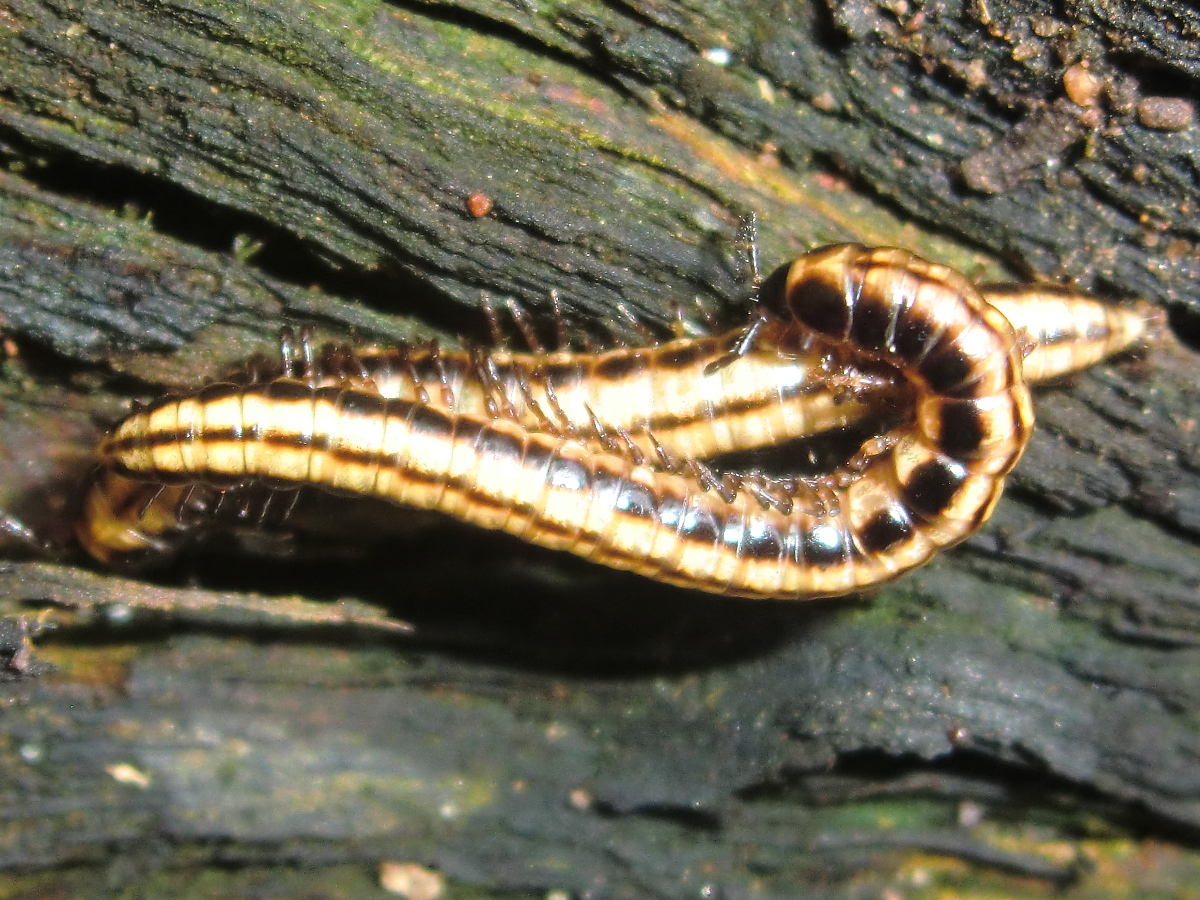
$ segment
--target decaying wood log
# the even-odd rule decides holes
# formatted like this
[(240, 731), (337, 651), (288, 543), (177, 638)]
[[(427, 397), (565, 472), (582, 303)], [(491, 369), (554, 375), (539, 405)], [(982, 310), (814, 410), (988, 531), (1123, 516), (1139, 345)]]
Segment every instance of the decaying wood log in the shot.
[[(5, 663), (0, 867), (63, 894), (176, 893), (200, 871), (227, 895), (380, 894), (376, 866), (411, 862), (478, 891), (621, 897), (872, 895), (985, 887), (1014, 897), (1072, 881), (1100, 897), (1109, 883), (1194, 884), (1200, 809), (1200, 445), (1196, 355), (1168, 331), (1148, 350), (1038, 393), (1039, 430), (992, 523), (969, 543), (873, 596), (816, 604), (752, 604), (679, 592), (443, 523), (390, 533), (366, 510), (365, 556), (320, 555), (282, 539), (203, 548), (170, 571), (136, 579), (93, 571), (68, 544), (70, 505), (96, 435), (136, 398), (197, 384), (273, 342), (281, 324), (309, 321), (336, 338), (484, 337), (483, 304), (518, 303), (538, 319), (557, 290), (577, 341), (635, 339), (675, 318), (738, 320), (746, 284), (734, 239), (742, 215), (757, 214), (765, 264), (835, 239), (902, 245), (984, 278), (1031, 272), (1165, 307), (1179, 336), (1193, 340), (1200, 274), (1195, 98), (1200, 21), (1187, 4), (879, 3), (372, 3), (8, 0), (0, 4), (0, 313), (8, 356), (0, 380), (0, 507), (53, 546), (33, 554), (15, 538), (0, 574), (0, 657)], [(1150, 873), (1126, 851), (1134, 837), (1171, 862)]]

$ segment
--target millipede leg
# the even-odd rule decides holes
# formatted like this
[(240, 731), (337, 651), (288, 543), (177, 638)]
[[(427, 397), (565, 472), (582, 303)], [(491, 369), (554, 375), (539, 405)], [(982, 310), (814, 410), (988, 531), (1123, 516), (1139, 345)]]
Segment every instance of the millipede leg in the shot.
[(616, 304), (616, 310), (630, 323), (641, 339), (644, 344), (652, 346), (659, 343), (658, 337), (648, 325), (639, 317), (623, 301)]
[(50, 549), (49, 544), (38, 537), (35, 532), (18, 519), (6, 512), (0, 511), (0, 532), (14, 539), (32, 550), (43, 552)]
[(492, 346), (500, 347), (506, 342), (498, 319), (491, 295), (485, 292), (481, 299), (482, 310), (486, 320)]
[(506, 304), (515, 326), (525, 342), (528, 349), (534, 353), (541, 354), (545, 352), (544, 347), (536, 332), (524, 307), (514, 298), (506, 298)]
[(749, 297), (752, 302), (757, 302), (758, 295), (762, 282), (758, 245), (758, 232), (757, 213), (750, 211), (741, 215), (736, 239), (742, 254), (742, 258), (749, 270), (751, 291)]
[[(441, 396), (443, 404), (448, 408), (454, 408), (456, 400), (447, 367), (445, 357), (436, 338), (429, 340), (427, 352), (434, 366), (438, 382), (441, 388)], [(428, 402), (428, 395), (423, 387), (418, 386), (418, 392), (423, 402)], [(408, 364), (411, 372), (416, 372), (410, 360)]]
[(744, 328), (736, 344), (726, 353), (706, 366), (704, 370), (704, 375), (710, 375), (716, 372), (749, 353), (761, 331), (768, 322), (768, 318), (762, 314), (758, 314), (749, 325)]
[(554, 323), (556, 346), (556, 350), (562, 352), (569, 349), (568, 328), (559, 293), (556, 288), (551, 288), (549, 294)]
[(293, 366), (295, 357), (294, 348), (295, 335), (293, 329), (289, 326), (283, 326), (279, 333), (279, 352), (283, 377), (293, 377)]
[(302, 380), (315, 388), (319, 376), (314, 345), (314, 330), (311, 324), (306, 324), (301, 327), (299, 335), (301, 359), (303, 366)]

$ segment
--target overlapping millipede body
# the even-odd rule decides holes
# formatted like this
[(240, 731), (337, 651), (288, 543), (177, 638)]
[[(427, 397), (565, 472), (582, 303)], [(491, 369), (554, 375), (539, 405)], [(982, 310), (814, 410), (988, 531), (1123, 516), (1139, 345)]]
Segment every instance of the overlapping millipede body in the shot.
[[(451, 351), (434, 346), (355, 349), (330, 346), (312, 372), (289, 364), (289, 372), (315, 384), (366, 383), (386, 397), (415, 400), (454, 412), (491, 418), (509, 418), (533, 430), (549, 430), (589, 439), (601, 428), (628, 434), (643, 451), (652, 451), (646, 434), (675, 456), (702, 458), (773, 445), (850, 424), (908, 402), (907, 385), (890, 369), (871, 365), (842, 342), (827, 340), (785, 316), (764, 321), (746, 352), (737, 352), (743, 328), (708, 338), (677, 339), (652, 347), (618, 348), (600, 353), (557, 352), (539, 353)], [(1002, 312), (1020, 336), (1024, 380), (1035, 383), (1081, 370), (1132, 345), (1146, 330), (1141, 314), (1053, 285), (990, 285), (981, 291), (985, 300)]]
[[(900, 251), (841, 245), (803, 256), (764, 284), (761, 299), (766, 312), (744, 354), (731, 353), (744, 334), (592, 356), (495, 354), (486, 363), (434, 350), (346, 356), (344, 369), (306, 380), (286, 377), (249, 385), (218, 385), (130, 416), (99, 447), (101, 475), (79, 529), (81, 541), (101, 560), (144, 542), (144, 550), (170, 531), (170, 516), (159, 513), (152, 533), (140, 534), (130, 519), (137, 484), (184, 483), (310, 485), (445, 512), (459, 519), (671, 583), (734, 596), (803, 598), (841, 594), (889, 580), (970, 534), (986, 520), (1032, 431), (1032, 415), (1022, 356), (1029, 345), (1039, 376), (1072, 367), (1057, 325), (1020, 342), (1009, 319), (955, 272)], [(913, 416), (853, 477), (779, 503), (767, 503), (750, 490), (722, 492), (690, 470), (597, 445), (587, 428), (680, 440), (671, 451), (696, 456), (782, 440), (865, 415), (873, 392), (912, 403)], [(1141, 332), (1130, 313), (1097, 317), (1086, 300), (1090, 343), (1118, 349)], [(819, 371), (843, 379), (838, 388), (812, 379)], [(810, 414), (803, 404), (815, 396), (820, 401)], [(177, 488), (161, 503), (179, 502)]]
[(598, 353), (559, 352), (537, 353), (450, 351), (434, 346), (357, 350), (330, 346), (310, 372), (293, 363), (288, 372), (315, 385), (364, 384), (386, 397), (412, 400), (460, 414), (514, 420), (526, 428), (592, 440), (601, 434), (622, 434), (649, 456), (657, 445), (675, 456), (701, 458), (774, 444), (844, 426), (862, 419), (887, 402), (899, 403), (905, 388), (886, 369), (865, 370), (848, 350), (783, 320), (772, 320), (759, 329), (753, 346), (740, 353), (741, 329), (710, 337), (672, 340), (652, 347), (620, 348)]

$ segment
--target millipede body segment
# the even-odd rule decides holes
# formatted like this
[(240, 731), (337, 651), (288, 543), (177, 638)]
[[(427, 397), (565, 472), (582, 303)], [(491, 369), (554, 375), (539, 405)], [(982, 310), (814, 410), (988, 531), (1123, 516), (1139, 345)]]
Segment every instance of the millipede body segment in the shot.
[(753, 345), (739, 353), (740, 329), (712, 337), (674, 340), (653, 347), (616, 349), (600, 353), (455, 352), (429, 347), (358, 352), (330, 348), (317, 367), (318, 379), (303, 371), (294, 374), (314, 384), (368, 384), (383, 397), (414, 400), (459, 414), (513, 420), (530, 429), (570, 435), (585, 441), (620, 432), (649, 456), (654, 454), (652, 441), (675, 456), (702, 458), (766, 446), (844, 426), (867, 417), (890, 397), (896, 403), (906, 388), (887, 371), (812, 333), (789, 321), (770, 319), (758, 330)]
[[(653, 347), (613, 349), (602, 353), (536, 353), (449, 351), (436, 346), (360, 349), (328, 346), (318, 363), (289, 364), (286, 372), (316, 385), (365, 384), (385, 397), (420, 401), (456, 413), (514, 420), (527, 427), (592, 439), (599, 429), (627, 434), (643, 451), (650, 447), (648, 436), (674, 455), (701, 458), (769, 446), (855, 423), (908, 400), (908, 386), (892, 367), (875, 365), (844, 342), (826, 339), (787, 316), (763, 319), (751, 346), (737, 353), (744, 328), (707, 338), (673, 340)], [(1146, 323), (1138, 314), (1056, 286), (990, 285), (982, 291), (984, 299), (1003, 313), (1016, 330), (1021, 343), (1023, 376), (1029, 383), (1079, 371), (1129, 346), (1142, 335)]]
[[(991, 291), (986, 298), (959, 274), (901, 251), (841, 245), (807, 254), (769, 278), (760, 291), (761, 315), (751, 326), (728, 335), (597, 354), (469, 354), (428, 349), (336, 354), (317, 367), (255, 383), (211, 385), (193, 396), (163, 401), (126, 419), (98, 448), (100, 474), (90, 489), (78, 531), (83, 546), (102, 561), (137, 551), (170, 552), (184, 527), (178, 514), (191, 485), (298, 487), (311, 485), (443, 512), (464, 521), (674, 584), (732, 596), (799, 599), (841, 594), (887, 581), (963, 539), (986, 521), (1033, 428), (1027, 375), (1049, 378), (1121, 349), (1143, 332), (1141, 317), (1055, 290)], [(835, 478), (791, 480), (773, 494), (710, 477), (695, 460), (736, 449), (773, 444), (861, 419), (882, 404), (911, 410), (908, 420), (864, 451), (855, 470)]]

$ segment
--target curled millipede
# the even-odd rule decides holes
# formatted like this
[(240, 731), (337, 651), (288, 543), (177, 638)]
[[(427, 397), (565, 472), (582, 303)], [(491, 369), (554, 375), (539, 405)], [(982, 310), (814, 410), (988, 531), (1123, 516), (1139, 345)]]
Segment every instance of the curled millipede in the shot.
[[(1140, 316), (1048, 291), (987, 295), (1019, 321), (1021, 340), (1007, 317), (958, 274), (900, 251), (840, 245), (803, 256), (762, 285), (760, 318), (733, 335), (602, 354), (457, 354), (435, 349), (346, 354), (317, 366), (309, 353), (301, 371), (253, 384), (213, 384), (191, 397), (168, 400), (127, 418), (97, 449), (102, 472), (89, 492), (78, 532), (83, 545), (102, 561), (136, 549), (157, 551), (182, 524), (176, 514), (194, 484), (315, 486), (448, 513), (456, 518), (671, 583), (734, 596), (805, 598), (840, 594), (890, 580), (972, 533), (986, 520), (1033, 427), (1023, 360), (1039, 378), (1070, 370), (1126, 345), (1142, 332)], [(864, 449), (850, 477), (812, 481), (717, 477), (694, 457), (774, 442), (869, 414), (871, 392), (912, 404), (913, 420)], [(795, 415), (812, 397), (842, 396), (816, 416)], [(628, 447), (605, 447), (598, 434), (629, 435)], [(839, 388), (812, 376), (832, 371), (845, 381)]]
[[(647, 456), (655, 456), (651, 440), (676, 457), (704, 458), (781, 443), (851, 424), (877, 414), (881, 407), (906, 403), (908, 389), (892, 368), (873, 365), (844, 343), (823, 338), (788, 316), (763, 319), (750, 346), (743, 347), (745, 328), (706, 338), (678, 339), (651, 347), (614, 349), (600, 353), (536, 353), (449, 351), (434, 344), (366, 350), (332, 346), (318, 354), (303, 340), (298, 352), (285, 341), (284, 364), (268, 374), (294, 376), (314, 386), (363, 384), (389, 398), (409, 399), (462, 414), (515, 420), (528, 428), (588, 440), (607, 433), (628, 435)], [(1025, 381), (1043, 381), (1086, 368), (1134, 343), (1146, 329), (1142, 315), (1057, 286), (992, 285), (982, 288), (983, 299), (1003, 313), (1021, 339)]]

